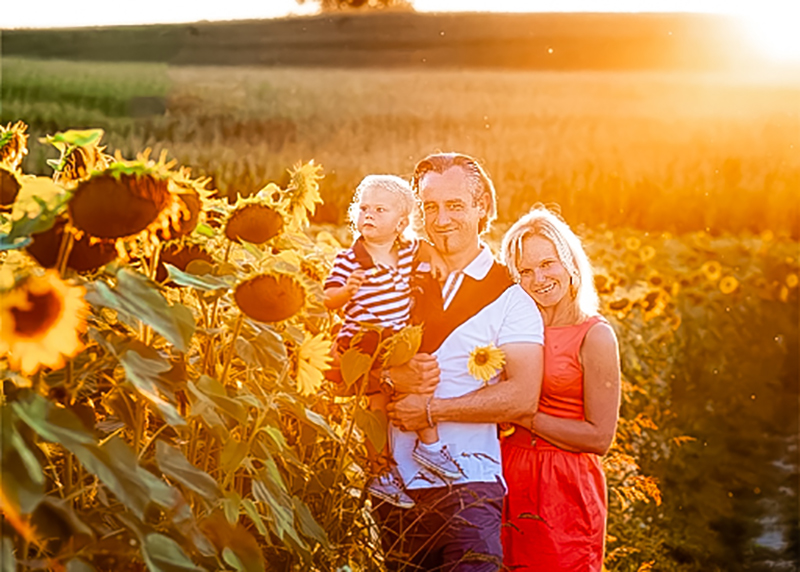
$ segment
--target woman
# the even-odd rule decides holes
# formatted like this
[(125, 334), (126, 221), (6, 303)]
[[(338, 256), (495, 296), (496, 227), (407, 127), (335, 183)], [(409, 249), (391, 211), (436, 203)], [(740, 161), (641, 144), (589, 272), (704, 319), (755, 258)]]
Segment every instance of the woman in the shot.
[(602, 567), (607, 509), (606, 486), (600, 459), (609, 449), (615, 433), (618, 416), (620, 385), (619, 358), (616, 337), (612, 328), (597, 312), (598, 301), (590, 265), (579, 239), (558, 216), (543, 208), (536, 208), (511, 227), (503, 239), (502, 254), (512, 276), (539, 306), (545, 325), (545, 352), (542, 390), (537, 410), (513, 426), (513, 432), (503, 438), (503, 472), (508, 488), (504, 509), (503, 544), (505, 565), (511, 570), (571, 571), (600, 571)]

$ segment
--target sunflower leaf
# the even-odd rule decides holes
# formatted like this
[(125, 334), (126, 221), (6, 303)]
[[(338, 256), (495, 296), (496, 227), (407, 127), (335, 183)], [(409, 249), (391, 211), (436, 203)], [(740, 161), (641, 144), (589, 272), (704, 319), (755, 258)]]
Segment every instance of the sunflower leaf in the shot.
[(13, 242), (22, 237), (29, 237), (34, 234), (42, 233), (50, 229), (55, 223), (56, 219), (62, 211), (72, 196), (72, 193), (65, 192), (53, 199), (52, 204), (40, 197), (35, 195), (30, 197), (39, 207), (38, 212), (33, 215), (26, 211), (25, 216), (14, 221), (10, 230), (7, 236), (2, 238), (4, 242)]
[(207, 473), (197, 468), (189, 462), (180, 450), (170, 446), (162, 441), (157, 441), (156, 446), (156, 460), (161, 471), (168, 476), (175, 479), (207, 500), (214, 503), (219, 497), (221, 492), (215, 480)]
[(340, 365), (342, 376), (347, 388), (349, 388), (361, 378), (369, 372), (373, 360), (371, 356), (355, 348), (350, 348), (341, 355)]
[(69, 145), (83, 146), (98, 142), (105, 132), (101, 129), (88, 129), (86, 130), (69, 130), (64, 132), (60, 132), (47, 137), (48, 142), (55, 143), (65, 143)]
[(128, 380), (140, 395), (155, 405), (166, 421), (173, 426), (186, 426), (186, 420), (182, 417), (173, 404), (174, 396), (164, 388), (161, 375), (169, 370), (171, 366), (168, 362), (156, 354), (149, 357), (145, 356), (133, 349), (128, 349), (118, 358), (125, 371)]
[(382, 450), (386, 444), (388, 424), (386, 416), (383, 412), (378, 410), (372, 411), (358, 407), (355, 412), (355, 421), (358, 427), (361, 429), (377, 450)]
[(3, 536), (0, 540), (0, 569), (3, 572), (10, 572), (17, 570), (16, 559), (14, 555), (14, 546), (13, 542), (9, 537)]
[(199, 275), (184, 272), (169, 263), (164, 263), (168, 272), (169, 280), (181, 286), (188, 286), (203, 291), (211, 291), (231, 288), (233, 285), (231, 280), (215, 276), (209, 274)]
[(159, 291), (154, 283), (141, 274), (122, 268), (117, 274), (118, 284), (112, 288), (102, 281), (97, 281), (89, 285), (86, 299), (93, 305), (111, 308), (123, 313), (150, 326), (182, 352), (187, 351), (195, 326), (191, 310), (180, 304), (170, 305)]
[(142, 553), (148, 568), (152, 572), (169, 572), (200, 571), (204, 570), (194, 564), (185, 553), (178, 543), (166, 536), (156, 533), (151, 533), (146, 536), (142, 545)]
[(293, 502), (297, 524), (299, 525), (300, 531), (305, 537), (313, 539), (317, 541), (326, 549), (330, 548), (329, 540), (325, 531), (314, 518), (305, 502), (297, 497), (293, 497)]

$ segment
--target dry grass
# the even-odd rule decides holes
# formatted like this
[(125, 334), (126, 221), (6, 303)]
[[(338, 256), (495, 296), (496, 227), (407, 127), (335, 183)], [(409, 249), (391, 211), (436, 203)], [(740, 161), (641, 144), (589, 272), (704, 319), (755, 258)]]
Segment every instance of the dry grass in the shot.
[[(149, 119), (92, 121), (107, 128), (109, 145), (128, 155), (144, 147), (165, 148), (181, 162), (213, 176), (220, 191), (250, 194), (269, 181), (283, 178), (286, 165), (312, 158), (325, 167), (324, 196), (328, 203), (320, 218), (339, 223), (352, 188), (368, 173), (387, 172), (409, 175), (416, 160), (434, 150), (458, 150), (480, 157), (498, 185), (501, 218), (513, 219), (537, 201), (560, 203), (568, 219), (593, 225), (630, 226), (655, 230), (774, 230), (798, 234), (797, 190), (800, 186), (800, 155), (798, 151), (800, 79), (791, 83), (786, 76), (680, 73), (606, 72), (410, 71), (203, 67), (171, 67), (165, 72), (169, 84), (166, 115)], [(3, 110), (4, 121), (19, 117), (37, 126), (35, 105), (12, 117), (17, 104), (12, 100)], [(20, 59), (7, 64), (13, 83), (14, 67), (31, 63)], [(95, 64), (69, 64), (91, 70)], [(154, 73), (164, 73), (162, 66), (153, 66)]]

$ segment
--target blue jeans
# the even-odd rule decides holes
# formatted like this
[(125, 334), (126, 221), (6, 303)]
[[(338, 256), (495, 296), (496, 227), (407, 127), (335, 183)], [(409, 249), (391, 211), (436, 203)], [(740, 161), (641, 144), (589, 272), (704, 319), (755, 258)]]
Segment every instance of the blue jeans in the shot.
[(478, 482), (451, 486), (412, 490), (407, 492), (417, 504), (412, 509), (401, 509), (375, 499), (375, 518), (381, 526), (381, 539), (388, 569), (400, 571), (483, 572), (496, 572), (502, 568), (503, 555), (500, 537), (501, 517), (504, 489), (501, 483)]

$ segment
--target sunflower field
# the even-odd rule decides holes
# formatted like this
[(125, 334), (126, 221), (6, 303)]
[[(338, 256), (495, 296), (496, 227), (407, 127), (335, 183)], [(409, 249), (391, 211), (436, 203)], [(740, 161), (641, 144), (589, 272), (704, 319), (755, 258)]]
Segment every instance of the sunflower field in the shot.
[[(285, 184), (270, 183), (233, 203), (217, 198), (209, 178), (193, 178), (189, 168), (145, 150), (134, 158), (106, 154), (100, 129), (57, 132), (37, 141), (58, 151), (50, 176), (29, 175), (20, 168), (29, 146), (26, 124), (16, 121), (0, 131), (0, 353), (2, 444), (2, 570), (113, 570), (364, 571), (384, 568), (378, 533), (363, 486), (370, 476), (364, 440), (381, 441), (387, 421), (366, 410), (362, 388), (343, 398), (326, 379), (333, 328), (341, 318), (323, 307), (321, 286), (337, 251), (351, 240), (345, 227), (313, 225), (308, 220), (321, 203), (322, 166), (310, 161), (289, 167)], [(739, 237), (579, 229), (594, 265), (603, 309), (619, 335), (623, 364), (623, 412), (614, 448), (604, 459), (610, 489), (606, 568), (619, 571), (725, 569), (723, 560), (703, 559), (701, 550), (721, 538), (712, 531), (686, 538), (694, 520), (755, 523), (767, 513), (789, 522), (793, 504), (776, 511), (748, 501), (748, 494), (778, 499), (789, 475), (773, 470), (771, 480), (756, 472), (746, 478), (724, 465), (726, 424), (747, 424), (754, 461), (777, 459), (791, 437), (791, 409), (781, 409), (793, 389), (780, 383), (796, 372), (799, 264), (796, 241), (767, 232)], [(344, 382), (355, 387), (387, 345), (353, 351), (343, 366)], [(742, 550), (760, 550), (766, 560), (781, 551), (749, 543)], [(487, 240), (496, 248), (503, 229), (498, 227)], [(750, 366), (741, 360), (744, 351), (761, 358)]]

